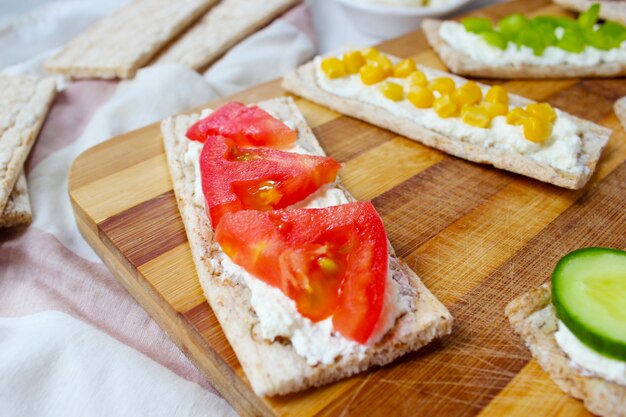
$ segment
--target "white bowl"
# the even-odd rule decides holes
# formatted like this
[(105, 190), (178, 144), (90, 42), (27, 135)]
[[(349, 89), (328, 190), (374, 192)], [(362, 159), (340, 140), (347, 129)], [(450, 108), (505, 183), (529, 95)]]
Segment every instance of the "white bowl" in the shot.
[(410, 6), (398, 6), (379, 3), (370, 3), (358, 0), (335, 0), (342, 6), (357, 28), (363, 32), (381, 38), (387, 39), (399, 36), (409, 32), (417, 30), (420, 26), (422, 20), (427, 17), (442, 17), (470, 2), (472, 0), (452, 0), (448, 3), (443, 5), (434, 7)]

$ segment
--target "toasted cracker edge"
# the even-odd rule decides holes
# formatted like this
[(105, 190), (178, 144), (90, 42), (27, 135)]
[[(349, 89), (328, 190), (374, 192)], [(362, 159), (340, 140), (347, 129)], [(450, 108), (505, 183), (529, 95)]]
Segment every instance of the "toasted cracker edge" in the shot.
[(24, 172), (22, 171), (19, 176), (3, 212), (0, 215), (0, 227), (12, 227), (29, 225), (32, 221), (32, 215), (26, 179)]
[(435, 19), (425, 19), (422, 23), (422, 29), (428, 42), (448, 68), (455, 73), (468, 76), (507, 79), (537, 79), (591, 77), (613, 77), (626, 75), (626, 63), (602, 63), (598, 65), (590, 66), (556, 65), (543, 66), (528, 64), (494, 66), (475, 60), (468, 55), (450, 46), (439, 34), (439, 28), (443, 21)]
[(551, 303), (551, 288), (549, 284), (545, 284), (512, 301), (506, 307), (505, 312), (513, 328), (522, 338), (534, 357), (560, 388), (568, 394), (583, 401), (587, 409), (596, 414), (607, 417), (626, 417), (626, 387), (597, 377), (583, 375), (577, 368), (571, 366), (567, 356), (558, 345), (554, 337), (554, 333), (557, 329), (557, 320), (554, 309)]
[(269, 23), (275, 18), (302, 0), (268, 0), (257, 5), (245, 0), (225, 0), (208, 11), (203, 18), (160, 54), (156, 59), (156, 63), (167, 62), (176, 62), (190, 67), (196, 70), (201, 70), (211, 64), (232, 47)]
[[(425, 286), (413, 271), (399, 259), (393, 257), (394, 278), (398, 276), (414, 295), (414, 309), (398, 319), (393, 329), (360, 360), (354, 356), (345, 356), (332, 365), (309, 366), (303, 357), (299, 356), (290, 345), (262, 340), (256, 327), (258, 320), (250, 304), (250, 294), (247, 287), (220, 277), (220, 266), (216, 264), (218, 246), (212, 239), (212, 230), (203, 208), (194, 205), (191, 199), (195, 174), (192, 167), (183, 163), (181, 158), (186, 148), (184, 133), (199, 115), (168, 118), (162, 124), (163, 138), (178, 204), (186, 229), (197, 271), (206, 297), (216, 315), (229, 342), (233, 348), (255, 392), (263, 397), (289, 393), (324, 384), (358, 373), (375, 365), (384, 365), (407, 353), (418, 349), (435, 339), (451, 333), (452, 318), (449, 312)], [(291, 98), (279, 98), (259, 103), (261, 107), (276, 113), (283, 119), (295, 121), (303, 145), (319, 155), (325, 155)]]
[[(489, 164), (502, 169), (527, 176), (551, 184), (571, 189), (578, 189), (584, 186), (592, 174), (604, 148), (612, 132), (611, 130), (588, 121), (569, 115), (583, 129), (582, 151), (585, 168), (579, 177), (557, 169), (517, 153), (494, 148), (487, 148), (474, 144), (453, 139), (425, 128), (420, 125), (388, 111), (378, 106), (338, 96), (328, 92), (318, 86), (315, 75), (314, 62), (310, 62), (283, 76), (282, 86), (287, 90), (344, 114), (360, 119), (455, 156), (475, 162)], [(520, 104), (529, 104), (532, 100), (510, 94), (511, 101)], [(462, 78), (440, 71), (442, 76), (450, 76), (458, 80)]]
[[(152, 0), (151, 5), (145, 0), (133, 0), (111, 15), (99, 20), (86, 31), (66, 44), (63, 49), (44, 62), (44, 68), (49, 72), (62, 74), (74, 79), (97, 78), (103, 79), (132, 78), (138, 69), (148, 63), (167, 42), (179, 34), (219, 0), (185, 0), (186, 6), (179, 1)], [(107, 39), (114, 35), (124, 34), (126, 39), (119, 39), (117, 45), (106, 44)], [(164, 6), (170, 8), (166, 18), (155, 22), (155, 14), (163, 13)], [(151, 37), (142, 36), (143, 43), (136, 47), (138, 32), (152, 33)], [(160, 24), (160, 31), (142, 30), (142, 27), (149, 27)], [(153, 13), (146, 12), (145, 5), (152, 6)], [(179, 13), (183, 6), (187, 7), (187, 12), (183, 14)], [(129, 40), (133, 40), (133, 48), (128, 46)], [(170, 22), (169, 26), (164, 25), (165, 20)]]

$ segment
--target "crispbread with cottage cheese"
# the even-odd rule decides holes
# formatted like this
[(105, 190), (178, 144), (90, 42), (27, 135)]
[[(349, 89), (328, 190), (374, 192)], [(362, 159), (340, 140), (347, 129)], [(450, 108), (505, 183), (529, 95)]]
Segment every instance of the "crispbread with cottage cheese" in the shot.
[(603, 1), (581, 0), (553, 0), (555, 4), (565, 8), (580, 12), (584, 12), (591, 6), (594, 4), (601, 4), (600, 14), (600, 18), (607, 20), (612, 20), (617, 21), (623, 24), (626, 24), (626, 1), (612, 0), (614, 1)]
[(430, 45), (437, 53), (446, 66), (454, 73), (462, 75), (478, 77), (508, 79), (530, 79), (596, 77), (614, 77), (626, 75), (626, 62), (605, 62), (591, 66), (582, 66), (561, 64), (557, 65), (537, 65), (525, 63), (514, 65), (492, 65), (473, 59), (467, 54), (454, 48), (440, 36), (439, 31), (442, 21), (435, 19), (425, 19), (422, 23), (422, 29)]
[(596, 414), (606, 417), (626, 417), (626, 387), (594, 376), (585, 375), (582, 371), (570, 365), (569, 359), (557, 343), (554, 336), (557, 329), (557, 318), (551, 300), (551, 288), (549, 284), (545, 284), (540, 287), (523, 295), (509, 303), (505, 311), (513, 328), (522, 338), (532, 354), (543, 368), (563, 391), (576, 398), (583, 400), (586, 408)]
[(24, 226), (30, 224), (32, 220), (32, 215), (25, 174), (21, 172), (5, 207), (3, 212), (0, 215), (0, 227), (9, 227)]
[[(383, 365), (407, 353), (418, 349), (434, 339), (451, 333), (452, 318), (449, 312), (424, 285), (416, 274), (390, 250), (392, 277), (399, 285), (399, 290), (411, 298), (411, 310), (397, 319), (393, 328), (361, 358), (356, 355), (344, 355), (330, 365), (319, 364), (315, 366), (308, 365), (304, 357), (298, 355), (287, 340), (269, 342), (261, 337), (258, 328), (258, 320), (250, 302), (250, 291), (246, 286), (225, 274), (218, 260), (222, 256), (220, 248), (212, 238), (213, 232), (204, 208), (194, 203), (195, 170), (192, 164), (185, 162), (184, 158), (189, 142), (185, 135), (188, 128), (200, 118), (198, 114), (187, 116), (176, 116), (163, 121), (161, 127), (170, 172), (180, 212), (184, 222), (193, 257), (204, 294), (216, 315), (229, 342), (233, 348), (253, 389), (258, 395), (267, 396), (285, 394), (324, 384), (358, 373), (376, 365)], [(291, 98), (278, 98), (258, 103), (261, 107), (282, 119), (294, 123), (298, 131), (299, 145), (317, 155), (325, 155)], [(349, 200), (354, 199), (344, 190)]]
[[(283, 78), (282, 86), (289, 91), (339, 112), (365, 121), (384, 128), (452, 155), (475, 162), (488, 164), (565, 188), (576, 189), (582, 188), (590, 177), (611, 134), (611, 130), (588, 121), (569, 115), (580, 127), (583, 133), (582, 142), (582, 150), (579, 160), (583, 168), (580, 175), (558, 169), (516, 152), (474, 144), (437, 133), (403, 117), (394, 114), (379, 106), (357, 100), (345, 98), (329, 92), (319, 86), (316, 77), (315, 61), (306, 64), (287, 74)], [(509, 99), (512, 104), (525, 105), (534, 101), (509, 93)], [(464, 79), (442, 71), (434, 71), (441, 76), (451, 77), (458, 82)]]
[(222, 0), (219, 4), (207, 12), (204, 17), (157, 57), (156, 62), (173, 62), (182, 64), (197, 70), (205, 68), (212, 63), (234, 45), (264, 26), (277, 16), (302, 0), (266, 0), (262, 2), (251, 2), (247, 0)]
[(51, 77), (0, 75), (0, 138), (0, 212), (3, 212), (14, 187), (22, 170), (27, 157), (45, 120), (49, 107), (56, 92), (56, 84)]
[(63, 49), (44, 64), (45, 70), (66, 75), (72, 78), (99, 78), (108, 79), (133, 77), (137, 69), (148, 63), (151, 58), (170, 40), (180, 33), (218, 0), (134, 0), (113, 14), (101, 20), (85, 32), (68, 43)]

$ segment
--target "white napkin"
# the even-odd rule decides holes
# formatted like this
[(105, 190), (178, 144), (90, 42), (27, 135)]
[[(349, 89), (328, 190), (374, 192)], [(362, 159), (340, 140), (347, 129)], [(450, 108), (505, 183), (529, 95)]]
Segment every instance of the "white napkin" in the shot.
[(16, 318), (0, 318), (0, 416), (94, 417), (129, 416), (171, 417), (176, 416), (233, 416), (237, 415), (224, 400), (199, 386), (182, 378), (148, 358), (105, 334), (61, 312), (47, 311), (28, 316)]

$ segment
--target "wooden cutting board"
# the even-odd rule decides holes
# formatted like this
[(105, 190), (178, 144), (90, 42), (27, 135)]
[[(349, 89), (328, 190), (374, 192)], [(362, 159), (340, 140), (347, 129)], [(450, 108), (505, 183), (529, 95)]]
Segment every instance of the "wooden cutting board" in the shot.
[[(455, 316), (454, 334), (393, 364), (327, 386), (284, 397), (258, 398), (252, 392), (238, 362), (201, 292), (170, 182), (157, 123), (96, 146), (79, 156), (72, 167), (68, 186), (79, 229), (115, 275), (241, 415), (288, 416), (489, 416), (494, 415), (521, 416), (588, 415), (580, 403), (564, 395), (540, 368), (509, 326), (502, 309), (512, 298), (547, 281), (557, 260), (575, 248), (597, 245), (626, 248), (626, 136), (613, 112), (613, 101), (626, 94), (625, 80), (557, 80), (553, 81), (516, 81), (504, 83), (509, 91), (545, 102), (615, 130), (589, 185), (581, 191), (566, 190), (506, 172), (457, 159), (365, 123), (338, 114), (299, 98), (296, 102), (327, 152), (344, 164), (341, 176), (352, 194), (363, 201), (371, 199), (384, 220), (393, 247)], [(384, 51), (439, 68), (444, 68), (418, 32), (381, 45)], [(545, 0), (524, 0), (494, 6), (475, 13), (495, 18), (516, 11), (536, 13), (565, 13)], [(277, 82), (268, 83), (223, 100), (254, 102), (284, 94)]]

